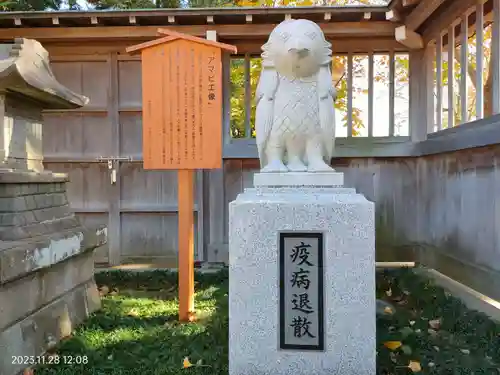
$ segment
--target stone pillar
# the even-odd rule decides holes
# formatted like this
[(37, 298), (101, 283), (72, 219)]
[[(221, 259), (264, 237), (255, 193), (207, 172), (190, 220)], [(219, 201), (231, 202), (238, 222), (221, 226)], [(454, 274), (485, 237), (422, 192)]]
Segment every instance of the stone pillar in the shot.
[(335, 172), (315, 173), (257, 173), (254, 177), (254, 188), (247, 189), (229, 204), (229, 265), (230, 269), (229, 304), (229, 375), (329, 375), (333, 374), (352, 375), (371, 375), (376, 374), (375, 255), (374, 204), (352, 189), (343, 187), (343, 174)]

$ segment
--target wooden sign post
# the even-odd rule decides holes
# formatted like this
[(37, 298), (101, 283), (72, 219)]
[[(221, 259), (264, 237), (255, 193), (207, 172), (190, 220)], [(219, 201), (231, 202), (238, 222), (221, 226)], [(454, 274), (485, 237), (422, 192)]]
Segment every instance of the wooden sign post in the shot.
[(217, 169), (222, 167), (222, 51), (236, 53), (236, 47), (160, 28), (157, 33), (165, 35), (161, 38), (127, 48), (128, 53), (141, 53), (142, 69), (143, 143), (143, 169), (156, 170), (178, 170), (178, 232), (179, 262), (178, 266), (179, 280), (179, 318), (182, 322), (195, 320), (194, 302), (194, 221), (193, 217), (194, 199), (194, 169)]

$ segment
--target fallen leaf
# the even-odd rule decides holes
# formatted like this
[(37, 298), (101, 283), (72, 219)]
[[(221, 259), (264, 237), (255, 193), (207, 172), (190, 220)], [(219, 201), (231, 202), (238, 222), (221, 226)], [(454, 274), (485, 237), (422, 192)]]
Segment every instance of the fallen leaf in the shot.
[(403, 299), (404, 300), (402, 300), (398, 302), (397, 301), (397, 305), (403, 306), (404, 305), (408, 304), (408, 301)]
[(202, 359), (199, 359), (196, 363), (196, 365), (202, 365)]
[(470, 354), (470, 350), (466, 349), (462, 349), (460, 350), (463, 354), (467, 354), (466, 355)]
[(437, 346), (432, 347), (438, 352), (440, 351), (440, 348)]
[(189, 312), (188, 315), (188, 321), (191, 322), (195, 322), (196, 320), (196, 312), (192, 311), (194, 312)]
[(102, 296), (104, 296), (109, 293), (109, 287), (108, 287), (106, 285), (102, 286), (99, 290), (99, 294)]
[(384, 346), (391, 350), (394, 350), (402, 346), (402, 343), (399, 341), (386, 341), (388, 342), (384, 342)]
[(23, 375), (34, 375), (34, 370), (30, 368), (26, 368), (25, 370), (24, 368)]
[(391, 308), (387, 306), (387, 307), (384, 308), (384, 313), (389, 314), (393, 314), (393, 312), (392, 308)]
[(393, 363), (397, 363), (397, 357), (395, 353), (394, 352), (390, 352), (390, 358)]
[(409, 321), (410, 326), (412, 326), (416, 323), (413, 319), (412, 321)]
[(190, 361), (188, 357), (185, 357), (183, 361), (183, 368), (188, 368), (193, 366), (193, 365)]
[(433, 329), (429, 328), (428, 331), (428, 332), (432, 337), (436, 337), (437, 335), (437, 331), (436, 331)]
[(405, 355), (411, 355), (412, 353), (412, 348), (407, 345), (403, 345), (401, 348), (401, 349)]
[(436, 365), (432, 362), (429, 362), (428, 365), (428, 367), (432, 368)]
[(392, 297), (392, 289), (390, 288), (385, 292), (386, 294), (386, 295), (390, 297), (391, 295)]
[(422, 369), (420, 363), (416, 361), (410, 361), (408, 367), (411, 371), (415, 373), (416, 372), (420, 372)]
[(111, 354), (109, 355), (108, 355), (107, 359), (110, 360), (114, 359), (113, 358), (113, 355)]
[(405, 290), (404, 289), (403, 293), (408, 296), (409, 295), (411, 294), (409, 291)]
[(421, 329), (416, 329), (415, 332), (416, 333), (418, 334), (421, 333)]
[(441, 320), (439, 319), (429, 320), (429, 325), (432, 329), (437, 330), (440, 328), (441, 324)]
[(136, 311), (138, 310), (132, 309), (127, 313), (127, 315), (132, 317), (136, 317), (140, 314)]

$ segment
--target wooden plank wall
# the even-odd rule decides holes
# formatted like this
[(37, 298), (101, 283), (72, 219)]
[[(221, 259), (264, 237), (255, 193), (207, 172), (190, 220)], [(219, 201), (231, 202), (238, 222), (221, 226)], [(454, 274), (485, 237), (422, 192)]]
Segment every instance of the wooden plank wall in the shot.
[[(58, 80), (72, 89), (89, 97), (91, 103), (83, 109), (75, 111), (48, 112), (45, 116), (44, 133), (44, 146), (45, 168), (52, 171), (69, 173), (71, 181), (68, 192), (70, 203), (84, 223), (90, 225), (103, 223), (108, 225), (109, 243), (97, 252), (96, 262), (114, 264), (133, 262), (153, 262), (172, 266), (176, 264), (177, 252), (177, 177), (175, 171), (143, 171), (142, 164), (141, 84), (140, 61), (113, 53), (78, 56), (68, 54), (52, 55), (52, 68)], [(195, 205), (197, 210), (202, 197), (201, 181), (199, 179)], [(203, 238), (202, 220), (199, 224), (195, 217), (200, 239)], [(199, 260), (202, 256), (196, 243), (195, 250)], [(108, 159), (112, 162), (108, 167)]]
[[(500, 203), (500, 163), (500, 145), (495, 145), (415, 158), (355, 158), (334, 160), (334, 168), (344, 173), (346, 186), (355, 188), (376, 204), (377, 261), (415, 261), (420, 262), (494, 298), (500, 298)], [(232, 160), (225, 162), (225, 195), (224, 217), (228, 215), (227, 205), (241, 190), (252, 186), (252, 177), (257, 169), (257, 162), (253, 160)], [(224, 241), (227, 241), (227, 223)]]
[[(376, 203), (377, 234), (382, 245), (397, 245), (412, 243), (426, 244), (447, 250), (451, 256), (500, 272), (500, 203), (500, 174), (500, 145), (415, 158), (358, 158), (334, 160), (334, 168), (344, 173), (346, 186), (355, 188), (368, 199)], [(224, 214), (227, 218), (227, 205), (241, 190), (252, 186), (252, 177), (257, 169), (257, 163), (252, 160), (234, 160), (225, 162), (225, 185), (226, 197)]]

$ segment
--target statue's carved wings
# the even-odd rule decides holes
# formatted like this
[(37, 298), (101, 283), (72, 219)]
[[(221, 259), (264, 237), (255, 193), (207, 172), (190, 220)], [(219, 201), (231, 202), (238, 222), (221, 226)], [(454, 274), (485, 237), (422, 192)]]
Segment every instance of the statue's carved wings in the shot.
[(256, 112), (255, 119), (256, 141), (262, 169), (267, 162), (265, 159), (265, 149), (269, 135), (273, 125), (274, 109), (274, 98), (278, 85), (278, 75), (275, 69), (271, 67), (263, 67), (257, 87), (256, 92)]
[(320, 68), (318, 78), (319, 111), (320, 124), (323, 136), (323, 144), (325, 152), (325, 163), (330, 164), (333, 156), (335, 139), (335, 113), (334, 102), (336, 98), (336, 91), (333, 85), (330, 69), (328, 65), (325, 65)]

